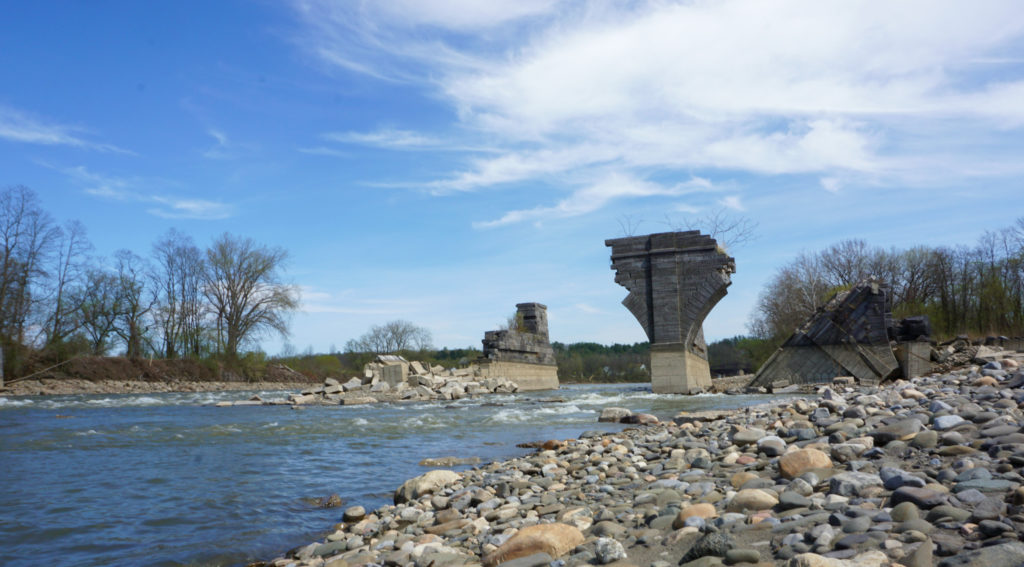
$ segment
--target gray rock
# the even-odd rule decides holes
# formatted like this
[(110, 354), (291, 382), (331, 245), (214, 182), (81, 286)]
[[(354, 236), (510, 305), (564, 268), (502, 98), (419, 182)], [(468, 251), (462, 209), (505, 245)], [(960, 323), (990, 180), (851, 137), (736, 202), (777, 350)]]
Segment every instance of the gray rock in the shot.
[(697, 559), (708, 556), (724, 557), (727, 551), (735, 547), (735, 543), (733, 539), (729, 534), (720, 531), (702, 535), (687, 552), (682, 558), (680, 563), (684, 564)]
[(926, 519), (930, 522), (934, 523), (946, 518), (952, 519), (953, 521), (962, 522), (970, 518), (972, 512), (964, 509), (948, 505), (940, 505), (929, 510)]
[(894, 505), (904, 502), (909, 502), (922, 509), (930, 509), (943, 504), (947, 503), (947, 496), (943, 493), (931, 489), (912, 487), (901, 487), (894, 491), (891, 496), (891, 501)]
[(542, 552), (500, 563), (502, 567), (547, 567), (555, 560), (547, 553)]
[(766, 436), (757, 441), (758, 449), (770, 457), (774, 457), (779, 456), (785, 453), (787, 445), (786, 442), (779, 437), (774, 435), (772, 436)]
[(972, 550), (963, 550), (955, 556), (943, 560), (938, 563), (938, 567), (1020, 567), (1024, 562), (1024, 543), (1018, 542), (1010, 542)]
[(1012, 490), (1018, 486), (1017, 483), (1002, 479), (977, 479), (957, 483), (953, 488), (953, 493), (959, 493), (965, 490), (974, 489), (983, 492), (1004, 492)]
[(967, 421), (959, 415), (942, 415), (934, 418), (932, 424), (933, 428), (940, 431), (950, 429)]
[(937, 432), (933, 430), (927, 430), (919, 433), (909, 442), (910, 446), (920, 449), (927, 449), (935, 447), (937, 445), (939, 436)]
[(878, 474), (883, 481), (884, 487), (888, 490), (894, 490), (903, 486), (920, 487), (924, 487), (926, 483), (923, 479), (905, 471), (892, 467), (882, 467)]
[(631, 417), (632, 413), (630, 409), (618, 407), (607, 407), (602, 410), (598, 420), (600, 422), (610, 422), (617, 423), (623, 418)]
[(787, 510), (808, 507), (811, 505), (811, 500), (805, 496), (804, 496), (793, 491), (788, 490), (780, 493), (778, 507), (781, 510)]
[(365, 518), (366, 512), (365, 507), (356, 505), (357, 506), (352, 506), (346, 509), (343, 514), (343, 521), (347, 523), (355, 523)]
[(746, 429), (743, 429), (734, 433), (732, 439), (734, 443), (741, 446), (753, 444), (762, 438), (766, 436), (766, 432), (762, 429), (754, 428), (750, 428)]
[(891, 520), (898, 522), (902, 522), (919, 518), (919, 511), (916, 505), (912, 502), (908, 501), (904, 501), (893, 507), (891, 514)]
[(843, 472), (833, 476), (829, 480), (829, 493), (844, 496), (858, 496), (867, 488), (873, 486), (879, 486), (883, 485), (882, 479), (877, 475), (867, 473), (855, 472)]
[(842, 523), (842, 531), (845, 533), (860, 533), (868, 531), (872, 524), (870, 516), (861, 516), (860, 517), (852, 518), (847, 520)]
[(760, 560), (760, 554), (757, 550), (751, 549), (731, 549), (726, 552), (724, 563), (728, 565), (733, 565), (739, 563), (758, 563)]
[(609, 537), (618, 538), (622, 536), (626, 533), (626, 528), (620, 524), (612, 521), (600, 521), (591, 528), (591, 533), (596, 536), (601, 537)]
[(975, 505), (970, 517), (972, 521), (977, 522), (985, 520), (994, 520), (1005, 514), (1006, 508), (1006, 504), (1001, 499), (993, 497), (994, 498), (986, 498)]
[(595, 552), (598, 563), (603, 565), (626, 558), (627, 556), (623, 545), (614, 539), (608, 538), (599, 538), (596, 543)]

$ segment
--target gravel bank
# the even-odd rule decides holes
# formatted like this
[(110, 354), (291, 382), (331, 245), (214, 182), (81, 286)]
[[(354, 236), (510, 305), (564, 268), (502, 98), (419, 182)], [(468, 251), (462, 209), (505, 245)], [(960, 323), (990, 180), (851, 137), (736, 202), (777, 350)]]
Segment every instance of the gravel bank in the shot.
[(433, 471), (404, 483), (395, 493), (395, 505), (368, 512), (357, 506), (338, 511), (340, 522), (329, 536), (262, 565), (326, 566), (369, 565), (417, 566), (442, 565), (570, 566), (599, 564), (643, 567), (741, 565), (843, 566), (900, 565), (919, 567), (931, 565), (1018, 566), (1024, 564), (1024, 476), (1024, 375), (1013, 360), (868, 389), (822, 387), (817, 396), (739, 412), (681, 414), (671, 421), (610, 434), (584, 433), (579, 439), (549, 442), (535, 454), (462, 472)]

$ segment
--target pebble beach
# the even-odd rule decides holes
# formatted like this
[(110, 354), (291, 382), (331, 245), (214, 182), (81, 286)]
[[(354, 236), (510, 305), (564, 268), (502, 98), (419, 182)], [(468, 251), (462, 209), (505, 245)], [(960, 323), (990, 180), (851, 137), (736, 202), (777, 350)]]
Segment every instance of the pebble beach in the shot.
[(369, 511), (357, 506), (338, 508), (338, 522), (325, 538), (256, 565), (283, 567), (502, 565), (509, 567), (604, 565), (649, 567), (739, 565), (844, 566), (1019, 566), (1024, 564), (1024, 417), (1024, 377), (1017, 360), (1010, 359), (872, 387), (824, 384), (812, 394), (744, 410), (682, 413), (673, 417), (630, 416), (638, 425), (613, 434), (588, 430), (575, 439), (544, 441), (534, 454), (458, 472), (438, 468), (409, 480), (396, 489), (393, 504)]

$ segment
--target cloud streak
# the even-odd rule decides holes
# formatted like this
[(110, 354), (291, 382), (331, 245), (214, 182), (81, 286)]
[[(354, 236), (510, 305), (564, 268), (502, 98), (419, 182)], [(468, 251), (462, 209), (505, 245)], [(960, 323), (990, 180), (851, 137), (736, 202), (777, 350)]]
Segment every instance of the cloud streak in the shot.
[(235, 207), (229, 204), (210, 200), (141, 193), (133, 188), (140, 185), (149, 184), (137, 179), (128, 179), (100, 174), (90, 171), (84, 166), (58, 169), (86, 188), (85, 193), (100, 198), (124, 202), (131, 202), (149, 205), (146, 210), (150, 214), (163, 218), (176, 219), (219, 220), (234, 216)]
[(492, 228), (524, 222), (537, 222), (554, 219), (575, 217), (591, 213), (603, 208), (615, 200), (629, 198), (660, 197), (675, 197), (697, 192), (704, 192), (712, 190), (711, 184), (705, 179), (693, 179), (686, 183), (670, 186), (666, 186), (617, 174), (612, 174), (601, 181), (579, 189), (553, 206), (543, 206), (527, 209), (509, 211), (499, 218), (491, 221), (475, 222), (473, 226), (480, 229)]
[(89, 141), (79, 136), (83, 129), (76, 127), (48, 122), (32, 116), (27, 113), (8, 107), (0, 105), (0, 137), (14, 142), (42, 145), (59, 146), (66, 146), (102, 152), (134, 155), (134, 152), (109, 144)]

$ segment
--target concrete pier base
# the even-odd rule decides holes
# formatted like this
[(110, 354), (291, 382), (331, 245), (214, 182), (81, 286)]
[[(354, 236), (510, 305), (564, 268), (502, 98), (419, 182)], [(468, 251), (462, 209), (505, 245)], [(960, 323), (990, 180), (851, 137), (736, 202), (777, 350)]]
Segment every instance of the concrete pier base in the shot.
[(652, 344), (651, 353), (651, 377), (652, 389), (653, 393), (676, 394), (692, 394), (707, 391), (712, 387), (709, 365), (707, 360), (690, 351), (681, 343)]
[(559, 389), (559, 381), (557, 373), (557, 365), (548, 365), (517, 362), (484, 360), (479, 363), (478, 375), (482, 377), (502, 377), (507, 378), (515, 382), (520, 391)]

